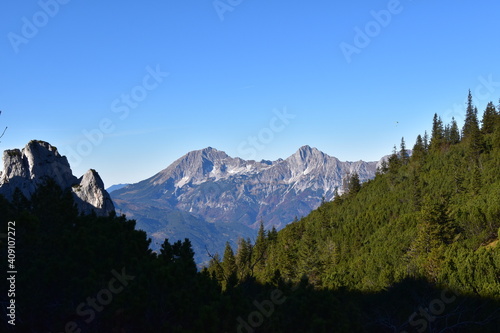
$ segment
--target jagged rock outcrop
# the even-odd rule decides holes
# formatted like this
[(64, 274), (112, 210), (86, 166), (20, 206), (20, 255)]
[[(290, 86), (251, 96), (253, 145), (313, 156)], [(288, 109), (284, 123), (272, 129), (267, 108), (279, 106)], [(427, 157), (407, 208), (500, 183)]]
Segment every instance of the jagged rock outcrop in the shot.
[(37, 140), (32, 140), (22, 150), (16, 149), (6, 150), (3, 154), (4, 168), (0, 175), (0, 194), (4, 196), (8, 199), (12, 199), (15, 189), (19, 188), (23, 195), (30, 198), (37, 188), (49, 178), (53, 179), (62, 189), (71, 189), (73, 193), (77, 207), (81, 213), (87, 214), (93, 211), (98, 215), (107, 215), (115, 209), (109, 194), (105, 191), (103, 181), (95, 170), (90, 170), (83, 176), (79, 179), (73, 175), (70, 166), (66, 157), (60, 155), (56, 147), (46, 142)]
[(77, 184), (72, 186), (73, 193), (76, 196), (75, 201), (80, 212), (87, 214), (95, 211), (100, 215), (107, 215), (114, 210), (114, 205), (108, 193), (104, 188), (104, 183), (96, 171), (92, 169), (90, 169), (79, 179)]

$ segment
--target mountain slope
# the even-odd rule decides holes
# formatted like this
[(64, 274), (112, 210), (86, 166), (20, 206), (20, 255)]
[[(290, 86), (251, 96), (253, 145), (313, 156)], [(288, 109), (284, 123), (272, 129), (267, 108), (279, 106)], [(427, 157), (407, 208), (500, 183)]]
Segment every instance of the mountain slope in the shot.
[[(252, 267), (251, 273), (262, 283), (272, 283), (278, 271), (280, 276), (298, 283), (306, 276), (312, 284), (322, 288), (359, 290), (370, 292), (384, 290), (406, 279), (420, 279), (478, 297), (500, 298), (500, 250), (498, 243), (500, 226), (500, 113), (495, 112), (492, 119), (484, 118), (480, 129), (478, 119), (468, 118), (473, 132), (469, 135), (450, 135), (453, 124), (446, 126), (434, 126), (430, 143), (418, 136), (410, 158), (408, 153), (395, 153), (388, 158), (388, 165), (372, 180), (364, 184), (356, 191), (350, 192), (325, 203), (302, 219), (287, 226), (276, 234), (262, 232), (254, 245), (241, 243), (233, 256), (241, 258), (241, 253), (256, 252), (252, 259), (223, 272), (226, 277), (234, 273), (249, 272), (248, 267)], [(214, 264), (230, 267), (226, 262), (218, 263), (212, 261), (210, 270), (215, 273)], [(470, 322), (481, 321), (474, 317)], [(495, 318), (500, 319), (496, 312)]]
[[(157, 174), (143, 181), (112, 192), (111, 196), (120, 211), (137, 220), (138, 227), (144, 229), (153, 239), (155, 243), (161, 244), (163, 236), (167, 235), (177, 239), (182, 235), (190, 233), (196, 254), (204, 253), (209, 238), (215, 238), (214, 244), (220, 244), (213, 250), (219, 250), (228, 239), (234, 244), (238, 237), (253, 237), (260, 220), (268, 227), (274, 226), (279, 229), (291, 222), (297, 217), (306, 215), (322, 202), (322, 198), (329, 200), (334, 198), (336, 191), (343, 193), (343, 183), (347, 175), (357, 172), (362, 182), (373, 178), (376, 172), (377, 162), (342, 162), (314, 148), (303, 146), (296, 153), (284, 160), (270, 161), (247, 161), (240, 158), (233, 158), (222, 152), (210, 147), (188, 153)], [(203, 224), (212, 224), (209, 231)], [(193, 229), (200, 230), (196, 234)]]

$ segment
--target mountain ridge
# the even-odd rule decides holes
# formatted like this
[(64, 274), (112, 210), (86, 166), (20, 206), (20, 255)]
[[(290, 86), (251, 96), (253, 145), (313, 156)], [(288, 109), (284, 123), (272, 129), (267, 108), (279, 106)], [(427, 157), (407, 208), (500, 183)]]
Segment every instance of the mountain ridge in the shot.
[[(253, 237), (261, 221), (269, 228), (274, 227), (280, 229), (298, 217), (304, 216), (320, 205), (323, 200), (332, 200), (336, 194), (344, 192), (346, 180), (350, 175), (356, 172), (362, 182), (374, 178), (379, 162), (344, 162), (315, 148), (306, 145), (301, 147), (293, 154), (285, 159), (266, 161), (244, 160), (238, 157), (232, 157), (222, 151), (209, 147), (189, 152), (176, 160), (164, 169), (144, 180), (112, 192), (111, 196), (117, 208), (128, 216), (137, 220), (138, 227), (146, 231), (153, 239), (155, 243), (161, 243), (161, 238), (154, 235), (177, 237), (176, 230), (183, 234), (191, 234), (191, 238), (202, 240), (204, 236), (188, 230), (186, 224), (193, 223), (203, 230), (203, 223), (212, 224), (225, 230), (226, 236), (209, 234), (218, 241), (217, 251), (228, 239), (234, 244), (239, 237)], [(197, 254), (204, 251), (203, 243), (194, 241), (193, 245)], [(227, 228), (239, 231), (227, 233)]]

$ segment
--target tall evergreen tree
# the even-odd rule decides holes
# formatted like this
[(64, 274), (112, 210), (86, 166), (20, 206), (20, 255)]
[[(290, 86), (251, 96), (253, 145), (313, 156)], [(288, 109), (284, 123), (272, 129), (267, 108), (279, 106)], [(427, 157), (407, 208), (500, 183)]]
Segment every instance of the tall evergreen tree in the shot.
[(451, 128), (452, 127), (448, 124), (446, 125), (445, 125), (443, 134), (444, 138), (443, 140), (446, 144), (450, 144)]
[(423, 141), (425, 150), (428, 150), (429, 148), (429, 139), (427, 131), (425, 131), (424, 134)]
[(421, 136), (422, 135), (418, 135), (416, 141), (416, 142), (413, 148), (412, 156), (411, 160), (419, 161), (423, 159), (425, 156), (426, 151), (425, 148), (423, 140)]
[(244, 279), (248, 276), (252, 275), (251, 269), (252, 261), (252, 257), (253, 247), (249, 239), (240, 238), (238, 245), (238, 249), (236, 255), (236, 262), (238, 270), (240, 280)]
[(357, 194), (360, 190), (361, 189), (361, 185), (358, 173), (356, 172), (354, 172), (351, 176), (349, 180), (348, 191), (349, 195), (353, 195)]
[(267, 257), (267, 248), (268, 246), (267, 241), (266, 234), (263, 221), (261, 221), (260, 224), (257, 237), (253, 250), (252, 261), (251, 268), (253, 272), (257, 271), (261, 271), (265, 265), (265, 261)]
[(490, 134), (494, 132), (498, 119), (498, 114), (493, 102), (489, 102), (483, 114), (481, 130), (483, 134)]
[(395, 144), (393, 148), (393, 152), (390, 157), (389, 155), (388, 162), (388, 169), (390, 173), (396, 173), (399, 169), (401, 165), (401, 161), (396, 147)]
[(434, 114), (432, 131), (431, 135), (430, 148), (433, 149), (438, 149), (442, 144), (444, 140), (444, 133), (443, 124), (441, 118), (436, 114)]
[(477, 115), (477, 109), (474, 107), (472, 97), (471, 91), (469, 90), (468, 98), (467, 107), (464, 124), (463, 126), (462, 133), (462, 137), (463, 139), (467, 139), (474, 135), (476, 131), (479, 131), (479, 127)]
[(429, 277), (433, 279), (437, 278), (437, 268), (440, 255), (439, 249), (445, 244), (448, 244), (453, 238), (453, 230), (451, 222), (448, 216), (443, 198), (436, 201), (434, 198), (426, 197), (420, 213), (420, 217), (417, 229), (417, 235), (411, 247), (409, 255), (420, 271), (425, 273)]
[(405, 165), (409, 162), (409, 157), (408, 150), (407, 150), (405, 142), (404, 137), (402, 137), (400, 147), (400, 156), (401, 162), (404, 166)]
[(450, 126), (449, 141), (450, 144), (456, 144), (460, 142), (460, 134), (458, 126), (456, 121), (454, 117), (452, 117), (452, 121)]
[(301, 237), (299, 250), (298, 257), (299, 261), (298, 262), (299, 269), (302, 274), (307, 276), (311, 282), (317, 284), (320, 282), (323, 266), (318, 255), (317, 243), (315, 238), (311, 233), (306, 232)]
[(208, 269), (208, 270), (211, 274), (212, 278), (222, 284), (227, 280), (220, 256), (217, 252), (215, 255), (213, 255), (209, 262)]
[(485, 146), (484, 137), (482, 133), (479, 128), (479, 125), (477, 121), (477, 113), (478, 111), (476, 107), (474, 109), (474, 113), (476, 116), (476, 121), (472, 127), (471, 126), (471, 131), (468, 139), (469, 149), (470, 156), (476, 159), (476, 161), (479, 157), (479, 153), (483, 152)]
[(225, 249), (223, 257), (222, 266), (224, 273), (224, 277), (225, 280), (222, 286), (226, 289), (233, 287), (238, 283), (238, 274), (237, 270), (236, 259), (232, 248), (229, 242), (226, 243)]
[(237, 271), (236, 260), (233, 249), (232, 248), (229, 242), (226, 242), (223, 258), (223, 265), (224, 271), (226, 276), (228, 276), (232, 273)]

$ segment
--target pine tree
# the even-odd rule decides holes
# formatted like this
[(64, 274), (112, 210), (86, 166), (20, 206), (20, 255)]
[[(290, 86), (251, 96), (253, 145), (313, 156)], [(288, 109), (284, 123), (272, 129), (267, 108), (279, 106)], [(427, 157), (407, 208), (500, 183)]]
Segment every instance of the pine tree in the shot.
[(416, 141), (415, 146), (414, 144), (411, 160), (414, 161), (422, 161), (425, 156), (426, 152), (423, 140), (421, 136), (422, 135), (418, 135)]
[(445, 124), (443, 135), (444, 136), (443, 140), (446, 144), (450, 144), (451, 128), (451, 127), (448, 123), (446, 126)]
[(239, 275), (240, 280), (244, 279), (248, 276), (252, 275), (251, 269), (252, 255), (253, 248), (251, 243), (249, 239), (240, 238), (238, 244), (238, 248), (236, 256), (236, 262), (237, 268)]
[(411, 247), (409, 255), (413, 262), (429, 277), (433, 279), (437, 278), (437, 266), (438, 268), (441, 253), (440, 249), (442, 245), (450, 243), (454, 236), (451, 222), (446, 211), (446, 206), (443, 199), (437, 201), (430, 197), (426, 197), (421, 211), (419, 222), (417, 228), (417, 235)]
[(226, 244), (222, 263), (221, 263), (224, 274), (223, 274), (225, 281), (223, 281), (222, 285), (225, 290), (229, 289), (235, 286), (238, 282), (238, 274), (237, 270), (236, 259), (232, 248), (229, 242), (226, 242)]
[(321, 278), (321, 274), (323, 266), (320, 260), (317, 245), (316, 239), (310, 232), (305, 232), (302, 236), (300, 241), (300, 245), (298, 251), (298, 255), (299, 259), (298, 264), (299, 272), (304, 275), (308, 277), (310, 282), (314, 284), (319, 284)]
[(450, 128), (449, 141), (450, 144), (458, 144), (460, 141), (460, 134), (458, 126), (456, 121), (454, 117), (453, 116)]
[(467, 148), (467, 153), (471, 161), (476, 165), (478, 161), (480, 153), (484, 150), (485, 145), (484, 141), (483, 136), (479, 127), (477, 115), (478, 112), (476, 107), (474, 107), (470, 90), (469, 91), (466, 115), (462, 132), (462, 141), (466, 142)]
[(404, 165), (408, 164), (409, 160), (409, 157), (408, 150), (407, 150), (405, 142), (404, 137), (402, 137), (400, 147), (400, 155), (401, 163)]
[(474, 111), (475, 116), (475, 121), (471, 127), (471, 131), (469, 135), (468, 141), (470, 157), (477, 161), (479, 158), (479, 156), (483, 151), (485, 147), (484, 137), (479, 128), (479, 125), (477, 121), (477, 109), (475, 106)]
[(192, 277), (197, 273), (197, 269), (196, 264), (194, 258), (194, 253), (191, 242), (188, 238), (184, 238), (184, 242), (178, 241), (173, 246), (177, 245), (178, 251), (176, 254), (174, 251), (174, 255), (177, 255), (177, 259), (176, 261), (182, 272), (186, 276)]
[(270, 243), (276, 242), (278, 238), (278, 232), (274, 225), (271, 230), (271, 231), (268, 232), (268, 239)]
[(163, 244), (162, 244), (160, 249), (160, 253), (158, 257), (161, 261), (167, 264), (169, 264), (173, 262), (174, 258), (173, 249), (171, 244), (170, 244), (168, 239), (165, 239)]
[(393, 152), (389, 158), (388, 159), (388, 171), (391, 173), (397, 173), (401, 165), (401, 161), (396, 146), (393, 147)]
[(192, 276), (196, 274), (197, 270), (196, 265), (194, 259), (194, 252), (192, 248), (190, 240), (186, 238), (184, 242), (178, 241), (173, 244), (169, 243), (168, 239), (165, 240), (161, 247), (159, 257), (160, 261), (164, 263), (166, 267), (180, 274)]
[(425, 131), (424, 134), (423, 141), (425, 150), (427, 151), (429, 148), (429, 139), (427, 131)]
[(267, 258), (267, 249), (268, 245), (267, 242), (266, 233), (264, 227), (263, 220), (260, 223), (258, 234), (253, 248), (251, 268), (252, 272), (258, 272), (262, 271), (265, 265), (265, 262)]
[(216, 255), (213, 255), (209, 262), (208, 269), (209, 272), (211, 272), (212, 278), (216, 280), (221, 284), (225, 284), (223, 283), (228, 279), (225, 275), (224, 269), (222, 265), (222, 262), (218, 253), (214, 254)]
[(223, 258), (222, 265), (224, 269), (225, 275), (227, 277), (231, 275), (233, 273), (237, 272), (237, 270), (236, 259), (232, 248), (229, 242), (226, 242)]
[(483, 134), (490, 134), (494, 132), (498, 118), (498, 114), (493, 102), (489, 102), (483, 114), (481, 130)]
[(430, 148), (432, 149), (436, 149), (440, 148), (440, 147), (444, 141), (444, 133), (443, 124), (441, 118), (436, 114), (434, 114), (432, 131), (431, 135)]
[(474, 107), (472, 97), (471, 91), (469, 89), (469, 91), (466, 114), (464, 123), (462, 131), (462, 137), (464, 140), (468, 139), (473, 136), (476, 131), (479, 131), (479, 128), (477, 116), (477, 109)]
[(357, 194), (360, 190), (361, 189), (361, 185), (358, 173), (356, 172), (354, 172), (351, 176), (348, 183), (348, 191), (349, 195), (353, 195)]

